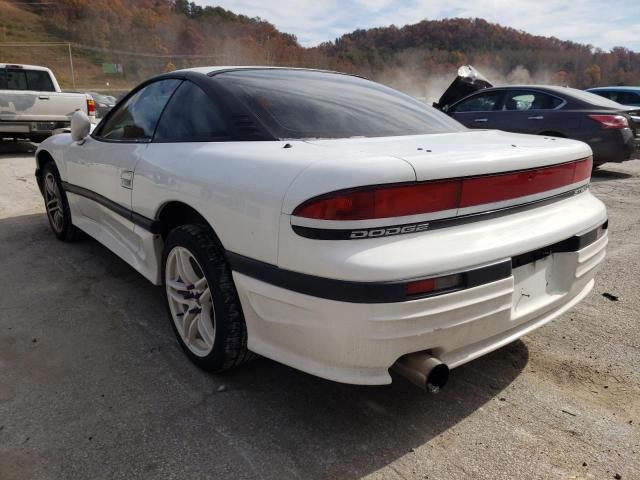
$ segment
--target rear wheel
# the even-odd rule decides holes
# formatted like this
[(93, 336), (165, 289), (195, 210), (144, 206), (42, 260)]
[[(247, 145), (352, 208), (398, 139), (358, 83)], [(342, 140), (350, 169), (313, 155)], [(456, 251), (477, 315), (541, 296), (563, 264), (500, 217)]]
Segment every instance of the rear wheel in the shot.
[(221, 372), (251, 360), (254, 356), (247, 348), (247, 333), (239, 299), (231, 275), (231, 271), (221, 250), (214, 238), (213, 232), (206, 226), (193, 224), (178, 227), (171, 231), (167, 238), (163, 254), (163, 277), (168, 310), (174, 332), (181, 346), (187, 355), (195, 364), (204, 369), (215, 372)]
[(61, 185), (61, 181), (56, 166), (52, 161), (43, 166), (43, 194), (47, 216), (52, 230), (58, 239), (65, 241), (73, 241), (77, 239), (81, 236), (80, 230), (72, 224), (70, 210), (66, 194)]

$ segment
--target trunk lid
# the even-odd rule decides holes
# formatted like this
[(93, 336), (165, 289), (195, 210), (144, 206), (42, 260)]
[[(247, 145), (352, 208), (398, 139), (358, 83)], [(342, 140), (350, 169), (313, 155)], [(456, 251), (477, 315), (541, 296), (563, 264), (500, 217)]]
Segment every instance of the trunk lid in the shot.
[(458, 68), (457, 76), (445, 91), (438, 101), (433, 104), (434, 107), (446, 112), (451, 105), (461, 99), (479, 90), (492, 87), (493, 86), (483, 75), (470, 65), (465, 65)]
[(307, 142), (318, 146), (332, 150), (348, 158), (351, 154), (359, 156), (363, 155), (396, 157), (410, 164), (415, 172), (417, 181), (423, 181), (481, 175), (527, 169), (552, 165), (576, 160), (591, 155), (591, 148), (582, 142), (566, 139), (516, 134), (493, 130), (470, 130), (463, 132), (400, 137), (388, 137), (357, 139), (313, 140)]

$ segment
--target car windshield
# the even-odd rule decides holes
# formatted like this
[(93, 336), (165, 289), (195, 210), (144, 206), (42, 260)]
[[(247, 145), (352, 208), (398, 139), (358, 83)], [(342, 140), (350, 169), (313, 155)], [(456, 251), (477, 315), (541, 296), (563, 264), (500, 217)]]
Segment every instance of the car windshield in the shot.
[(593, 93), (572, 88), (567, 88), (568, 93), (572, 96), (582, 101), (587, 102), (594, 105), (607, 108), (624, 109), (624, 106), (614, 101)]
[(248, 69), (222, 73), (215, 76), (216, 80), (232, 91), (250, 110), (254, 112), (273, 134), (279, 139), (375, 137), (426, 134), (460, 131), (467, 129), (446, 115), (406, 95), (392, 89), (359, 77), (319, 71), (278, 69)]

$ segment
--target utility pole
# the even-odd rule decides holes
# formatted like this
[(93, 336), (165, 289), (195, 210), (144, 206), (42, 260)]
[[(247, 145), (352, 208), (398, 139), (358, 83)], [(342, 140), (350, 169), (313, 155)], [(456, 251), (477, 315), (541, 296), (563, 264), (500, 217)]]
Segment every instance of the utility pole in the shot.
[(75, 76), (74, 68), (73, 64), (72, 51), (71, 43), (68, 43), (68, 48), (70, 65), (72, 80), (73, 89), (75, 90), (76, 89)]

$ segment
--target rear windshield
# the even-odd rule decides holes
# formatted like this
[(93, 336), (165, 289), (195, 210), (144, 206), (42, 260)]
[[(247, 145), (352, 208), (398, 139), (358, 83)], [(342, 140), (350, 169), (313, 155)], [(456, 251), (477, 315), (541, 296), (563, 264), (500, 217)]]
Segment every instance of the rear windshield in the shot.
[(24, 90), (50, 92), (54, 92), (55, 90), (48, 72), (37, 70), (14, 69), (0, 68), (0, 90)]
[(619, 109), (624, 109), (624, 106), (614, 101), (609, 99), (593, 93), (572, 88), (567, 88), (568, 93), (574, 97), (584, 102), (587, 102), (593, 105), (601, 107)]
[(406, 95), (385, 86), (357, 77), (332, 73), (300, 70), (258, 69), (227, 72), (215, 76), (216, 80), (232, 91), (241, 101), (261, 119), (278, 139), (374, 137), (397, 136), (451, 132), (465, 130), (463, 126), (446, 115)]

